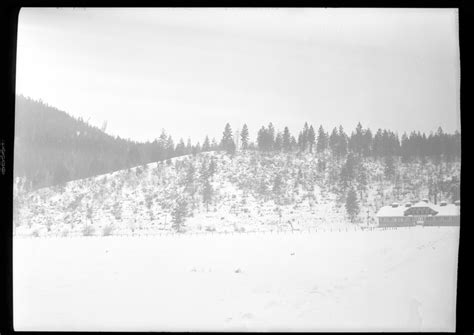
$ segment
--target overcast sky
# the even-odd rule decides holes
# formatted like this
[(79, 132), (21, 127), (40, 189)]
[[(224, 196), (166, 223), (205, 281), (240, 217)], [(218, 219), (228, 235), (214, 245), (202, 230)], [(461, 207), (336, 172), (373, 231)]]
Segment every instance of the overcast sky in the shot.
[(247, 123), (253, 140), (260, 126), (272, 121), (278, 129), (288, 125), (293, 134), (299, 131), (306, 120), (317, 127), (321, 124), (328, 130), (341, 123), (350, 132), (358, 121), (372, 129), (388, 128), (399, 132), (417, 130), (426, 132), (435, 131), (439, 125), (449, 132), (459, 129), (459, 57), (457, 11), (451, 9), (64, 9), (21, 9), (19, 19), (17, 65), (17, 93), (40, 99), (72, 115), (90, 119), (90, 123), (100, 126), (104, 120), (108, 121), (107, 133), (142, 141), (157, 138), (163, 128), (174, 137), (201, 141), (206, 134), (220, 138), (226, 122), (230, 122), (234, 130)]

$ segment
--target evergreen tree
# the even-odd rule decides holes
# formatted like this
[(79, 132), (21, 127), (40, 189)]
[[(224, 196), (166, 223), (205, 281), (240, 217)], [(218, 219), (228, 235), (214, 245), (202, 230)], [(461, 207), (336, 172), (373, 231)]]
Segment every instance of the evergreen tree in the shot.
[(291, 151), (291, 135), (288, 127), (286, 127), (284, 128), (282, 146), (284, 151), (287, 152)]
[(372, 151), (374, 156), (378, 157), (382, 157), (384, 154), (383, 134), (382, 130), (379, 128), (373, 139), (373, 146)]
[(342, 126), (339, 126), (339, 137), (338, 135), (339, 141), (338, 139), (337, 153), (339, 156), (343, 156), (347, 154), (347, 136), (344, 131)]
[(182, 232), (184, 227), (184, 225), (186, 218), (188, 209), (187, 208), (187, 202), (185, 198), (178, 198), (172, 212), (172, 228), (177, 232)]
[(338, 144), (339, 140), (339, 136), (336, 127), (334, 127), (332, 132), (329, 138), (329, 147), (333, 154), (336, 155), (337, 155)]
[(387, 156), (386, 155), (384, 162), (384, 172), (386, 177), (388, 178), (392, 178), (395, 174), (395, 166), (394, 157), (391, 155)]
[(351, 222), (354, 222), (356, 218), (360, 211), (359, 204), (357, 198), (357, 194), (356, 192), (352, 187), (348, 192), (346, 199), (345, 207), (347, 213), (350, 218)]
[(278, 173), (274, 180), (273, 184), (272, 191), (275, 196), (279, 196), (282, 192), (283, 186), (283, 180), (281, 175), (279, 174)]
[(199, 171), (200, 179), (203, 183), (210, 177), (209, 170), (208, 161), (205, 159), (204, 159), (201, 164)]
[(356, 178), (357, 178), (358, 189), (360, 193), (361, 199), (362, 197), (362, 193), (366, 191), (368, 185), (367, 174), (365, 170), (361, 168), (360, 170), (359, 168), (359, 173), (358, 173)]
[(302, 133), (302, 136), (304, 149), (305, 151), (308, 146), (308, 142), (309, 126), (307, 122), (305, 122)]
[(175, 152), (175, 156), (177, 156), (177, 157), (185, 155), (186, 149), (185, 144), (183, 139), (181, 138), (179, 142), (176, 147)]
[(276, 138), (275, 137), (274, 149), (277, 151), (281, 151), (283, 148), (283, 136), (281, 132), (278, 132)]
[(365, 157), (368, 157), (370, 155), (372, 148), (372, 139), (373, 139), (371, 130), (370, 129), (366, 129), (363, 135), (362, 144), (362, 153), (363, 153)]
[(311, 125), (308, 131), (308, 142), (310, 153), (314, 152), (313, 151), (313, 147), (315, 143), (315, 132), (313, 126)]
[(249, 133), (248, 128), (246, 124), (244, 124), (242, 130), (240, 134), (242, 146), (243, 151), (248, 149)]
[(221, 141), (221, 148), (225, 150), (226, 149), (226, 145), (233, 139), (232, 129), (229, 123), (226, 123)]
[(403, 133), (402, 137), (401, 138), (401, 157), (403, 162), (408, 162), (410, 159), (409, 143), (409, 139), (406, 133)]
[(206, 206), (206, 210), (209, 211), (209, 204), (211, 204), (214, 191), (212, 185), (208, 179), (204, 182), (203, 192), (202, 194), (203, 198), (203, 202)]
[(319, 153), (323, 152), (327, 149), (328, 145), (328, 140), (327, 135), (322, 126), (320, 126), (318, 132), (317, 146), (316, 148)]
[(390, 154), (396, 156), (398, 156), (400, 153), (400, 142), (398, 136), (399, 135), (395, 133), (390, 131), (389, 133), (390, 149)]
[(201, 148), (201, 146), (199, 142), (197, 142), (197, 144), (193, 146), (192, 147), (192, 154), (195, 155), (196, 155), (202, 151)]
[(346, 161), (341, 170), (340, 177), (342, 183), (344, 187), (346, 187), (355, 179), (356, 175), (356, 167), (357, 163), (355, 158), (353, 154), (349, 153), (347, 157)]
[(192, 162), (191, 162), (188, 167), (187, 171), (186, 172), (186, 180), (185, 178), (186, 191), (193, 195), (195, 191), (195, 187), (194, 183), (195, 179), (195, 168)]
[(210, 149), (210, 142), (208, 136), (206, 136), (202, 146), (202, 151), (205, 152), (206, 152), (210, 151), (211, 147)]
[(262, 126), (259, 130), (257, 134), (257, 141), (258, 149), (261, 151), (265, 151), (266, 147), (266, 142), (265, 144), (266, 138), (266, 131), (264, 126)]
[(275, 130), (273, 124), (270, 122), (268, 126), (267, 134), (268, 142), (268, 150), (270, 151), (274, 149), (275, 135)]
[(86, 216), (88, 220), (89, 218), (90, 223), (93, 224), (93, 210), (91, 205), (87, 205), (86, 212)]
[(117, 220), (121, 220), (122, 218), (122, 210), (121, 203), (117, 200), (116, 199), (112, 209), (112, 214), (113, 214), (115, 219)]
[(153, 204), (153, 198), (152, 194), (148, 193), (145, 196), (145, 204), (148, 210), (149, 215), (151, 220), (153, 220), (154, 219), (153, 214), (152, 208)]
[(305, 122), (302, 132), (299, 133), (298, 140), (298, 146), (300, 151), (305, 152), (308, 147), (308, 146), (309, 126), (307, 122)]
[(164, 129), (162, 129), (162, 131), (158, 139), (156, 148), (155, 157), (154, 161), (161, 161), (165, 159), (166, 159), (166, 151), (167, 137), (166, 133)]
[(208, 173), (209, 177), (213, 177), (213, 176), (217, 170), (217, 164), (214, 158), (212, 158), (209, 165)]
[(163, 128), (159, 137), (158, 141), (161, 147), (164, 148), (166, 147), (167, 137), (166, 133), (164, 129)]
[(214, 150), (218, 150), (218, 146), (217, 142), (215, 138), (213, 138), (211, 142), (211, 150), (216, 151)]
[(297, 142), (294, 136), (291, 136), (291, 143), (290, 150), (296, 150), (297, 146)]
[(225, 150), (228, 154), (234, 154), (236, 149), (235, 143), (233, 139), (232, 131), (231, 127), (229, 123), (227, 123), (224, 130), (223, 135), (221, 142), (221, 149)]
[(190, 138), (188, 138), (186, 146), (185, 153), (186, 154), (188, 155), (192, 153), (192, 144)]
[(363, 153), (362, 152), (363, 144), (364, 138), (363, 140), (364, 135), (362, 126), (360, 122), (359, 122), (356, 127), (355, 134), (354, 131), (351, 135), (349, 142), (349, 149), (353, 152), (359, 154)]
[(301, 153), (302, 152), (304, 151), (306, 146), (304, 137), (303, 132), (300, 132), (298, 135), (298, 142), (297, 140), (298, 149)]
[(166, 157), (167, 159), (171, 158), (175, 156), (175, 149), (173, 140), (171, 136), (169, 135), (166, 142)]
[[(274, 132), (273, 128), (266, 129), (263, 125), (257, 135), (257, 144), (260, 151), (265, 151), (267, 152), (272, 150), (274, 146)], [(273, 127), (270, 122), (269, 126)]]

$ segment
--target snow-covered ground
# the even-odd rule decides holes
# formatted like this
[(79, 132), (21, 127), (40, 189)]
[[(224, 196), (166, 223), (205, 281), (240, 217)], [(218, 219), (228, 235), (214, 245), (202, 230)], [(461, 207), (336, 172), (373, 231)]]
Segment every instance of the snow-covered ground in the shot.
[(303, 233), (214, 235), (178, 235), (146, 237), (142, 236), (124, 237), (14, 238), (14, 326), (17, 331), (40, 330), (153, 331), (221, 330), (280, 331), (455, 331), (456, 276), (459, 229), (455, 227), (415, 227), (395, 230)]

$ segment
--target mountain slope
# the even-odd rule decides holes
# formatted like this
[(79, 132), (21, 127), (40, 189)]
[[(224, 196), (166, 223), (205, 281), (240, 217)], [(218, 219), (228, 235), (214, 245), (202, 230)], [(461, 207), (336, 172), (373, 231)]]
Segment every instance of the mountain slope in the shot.
[(104, 128), (100, 129), (46, 104), (21, 96), (16, 96), (15, 141), (15, 176), (27, 178), (30, 190), (53, 185), (76, 179), (84, 178), (117, 170), (151, 161), (146, 155), (145, 144), (141, 144), (109, 135), (104, 132)]

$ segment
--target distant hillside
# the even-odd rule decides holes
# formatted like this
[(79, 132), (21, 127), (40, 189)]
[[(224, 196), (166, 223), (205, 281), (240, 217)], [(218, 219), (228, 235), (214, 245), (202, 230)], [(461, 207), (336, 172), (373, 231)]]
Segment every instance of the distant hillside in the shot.
[[(248, 231), (281, 229), (288, 230), (352, 224), (373, 224), (375, 211), (383, 205), (396, 201), (402, 203), (428, 197), (433, 201), (447, 200), (452, 201), (459, 197), (460, 160), (442, 162), (430, 159), (404, 161), (399, 158), (392, 160), (369, 158), (350, 154), (339, 159), (328, 152), (319, 153), (263, 153), (256, 151), (238, 151), (233, 155), (217, 152), (201, 153), (122, 170), (96, 177), (70, 182), (64, 185), (27, 192), (17, 185), (15, 197), (15, 229), (17, 234), (51, 235), (105, 235), (119, 233), (149, 233), (177, 231)], [(352, 192), (355, 197), (353, 218), (348, 211), (348, 196)]]
[(136, 143), (108, 135), (96, 127), (92, 126), (80, 119), (75, 118), (62, 111), (39, 102), (18, 95), (16, 101), (15, 155), (14, 159), (15, 167), (15, 176), (20, 177), (26, 177), (31, 183), (30, 187), (34, 189), (76, 179), (83, 178), (124, 168), (129, 164), (134, 165), (143, 163), (136, 157), (128, 161), (127, 152), (139, 149)]
[(141, 143), (112, 136), (97, 127), (91, 125), (79, 118), (75, 118), (64, 112), (41, 102), (22, 96), (16, 96), (15, 143), (15, 176), (25, 179), (29, 189), (35, 189), (60, 184), (72, 180), (85, 178), (123, 169), (129, 167), (191, 153), (192, 149), (181, 143), (182, 148), (176, 150), (171, 136), (167, 136), (162, 132), (160, 141)]

